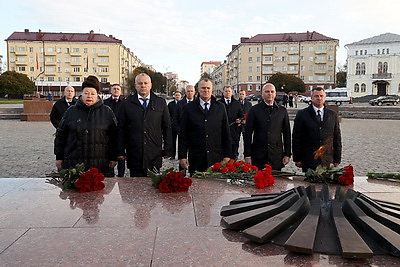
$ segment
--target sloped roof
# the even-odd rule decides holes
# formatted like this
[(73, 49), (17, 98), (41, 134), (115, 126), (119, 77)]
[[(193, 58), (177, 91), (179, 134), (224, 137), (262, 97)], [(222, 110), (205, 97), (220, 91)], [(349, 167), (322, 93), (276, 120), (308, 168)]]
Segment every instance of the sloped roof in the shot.
[(339, 40), (334, 38), (328, 37), (317, 32), (313, 31), (314, 32), (306, 31), (308, 32), (300, 33), (288, 33), (266, 34), (259, 34), (253, 37), (249, 38), (242, 37), (241, 39), (241, 43), (266, 43), (285, 42), (289, 42), (312, 41), (326, 41)]
[(27, 29), (23, 32), (15, 32), (10, 35), (5, 41), (35, 41), (58, 42), (97, 42), (118, 43), (122, 43), (122, 41), (113, 37), (112, 35), (107, 36), (103, 34), (98, 34), (91, 31), (88, 33), (59, 33), (43, 32), (39, 30), (39, 32), (31, 32)]
[(400, 35), (395, 34), (391, 33), (385, 33), (380, 35), (372, 37), (348, 44), (345, 46), (352, 45), (361, 45), (372, 44), (383, 43), (396, 42), (400, 42)]

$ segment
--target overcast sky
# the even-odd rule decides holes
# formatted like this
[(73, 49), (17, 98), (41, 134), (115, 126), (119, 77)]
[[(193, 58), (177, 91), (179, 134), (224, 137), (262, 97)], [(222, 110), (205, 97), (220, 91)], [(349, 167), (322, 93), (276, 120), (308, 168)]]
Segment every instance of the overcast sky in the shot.
[(336, 0), (331, 1), (299, 0), (274, 1), (256, 0), (239, 1), (215, 0), (168, 0), (162, 1), (124, 0), (104, 1), (82, 0), (57, 1), (51, 0), (15, 0), (11, 1), (1, 0), (1, 14), (0, 33), (2, 41), (0, 45), (0, 55), (6, 56), (6, 39), (15, 31), (29, 30), (35, 32), (40, 29), (44, 32), (72, 32), (87, 33), (91, 30), (118, 38), (146, 64), (152, 65), (160, 72), (172, 71), (179, 75), (179, 79), (187, 80), (194, 85), (200, 76), (200, 66), (203, 61), (223, 61), (231, 50), (231, 45), (240, 43), (240, 37), (250, 37), (260, 34), (316, 31), (326, 36), (339, 39), (338, 63), (344, 65), (347, 53), (344, 45), (388, 32), (400, 35), (400, 20), (399, 15), (400, 1), (396, 0), (377, 1), (367, 0)]

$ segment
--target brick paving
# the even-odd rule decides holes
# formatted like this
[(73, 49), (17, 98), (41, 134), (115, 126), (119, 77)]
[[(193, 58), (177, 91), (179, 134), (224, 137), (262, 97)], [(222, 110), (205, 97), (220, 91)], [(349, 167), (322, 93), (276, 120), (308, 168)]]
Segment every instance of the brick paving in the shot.
[[(364, 176), (369, 172), (400, 172), (399, 156), (400, 148), (400, 120), (381, 120), (343, 119), (341, 123), (343, 148), (342, 165), (353, 164), (356, 176)], [(43, 177), (47, 174), (55, 171), (55, 157), (53, 153), (53, 145), (55, 129), (49, 122), (25, 122), (17, 120), (0, 120), (0, 158), (1, 162), (0, 167), (0, 177)], [(177, 160), (165, 160), (163, 167), (178, 167)], [(289, 171), (298, 170), (291, 161), (290, 164), (284, 169)]]

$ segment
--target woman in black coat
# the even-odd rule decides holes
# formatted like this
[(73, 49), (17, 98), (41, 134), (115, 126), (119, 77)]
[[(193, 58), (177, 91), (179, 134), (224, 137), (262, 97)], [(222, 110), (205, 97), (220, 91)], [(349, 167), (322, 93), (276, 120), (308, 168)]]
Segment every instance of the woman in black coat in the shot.
[(83, 93), (75, 105), (70, 107), (65, 113), (60, 123), (56, 133), (54, 152), (56, 156), (56, 165), (58, 169), (66, 169), (74, 166), (77, 164), (84, 163), (86, 168), (98, 168), (100, 172), (106, 176), (110, 175), (112, 169), (116, 164), (116, 153), (115, 149), (116, 145), (117, 123), (116, 117), (112, 111), (108, 106), (104, 105), (102, 100), (98, 97), (99, 83), (97, 77), (90, 76), (82, 83)]

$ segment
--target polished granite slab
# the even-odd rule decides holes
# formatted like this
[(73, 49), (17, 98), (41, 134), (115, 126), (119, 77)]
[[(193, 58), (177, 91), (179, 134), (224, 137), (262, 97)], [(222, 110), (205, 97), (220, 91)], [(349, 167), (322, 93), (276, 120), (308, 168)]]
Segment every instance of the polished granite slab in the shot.
[[(301, 185), (308, 186), (301, 178), (287, 179), (276, 179), (275, 185), (261, 190), (251, 186), (232, 185), (220, 180), (210, 180), (194, 179), (189, 192), (164, 194), (160, 193), (151, 186), (150, 178), (106, 178), (106, 189), (97, 192), (79, 193), (72, 191), (62, 191), (56, 186), (46, 183), (44, 178), (0, 178), (0, 266), (243, 266), (400, 266), (400, 258), (386, 255), (378, 255), (366, 260), (349, 260), (337, 255), (301, 255), (286, 251), (283, 247), (272, 244), (261, 245), (250, 241), (238, 233), (220, 227), (220, 214), (221, 206), (228, 205), (231, 200), (257, 193), (274, 193), (288, 190)], [(355, 177), (355, 185), (344, 188), (351, 188), (376, 199), (400, 203), (400, 183), (385, 181), (370, 180), (365, 177)], [(330, 190), (332, 196), (336, 187), (332, 186)], [(322, 185), (316, 185), (319, 191)]]

